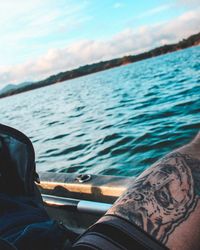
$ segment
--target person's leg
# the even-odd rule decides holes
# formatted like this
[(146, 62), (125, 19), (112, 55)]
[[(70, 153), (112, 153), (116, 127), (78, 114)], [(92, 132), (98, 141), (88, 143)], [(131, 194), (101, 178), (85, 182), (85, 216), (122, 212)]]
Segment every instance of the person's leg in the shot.
[[(105, 245), (107, 240), (111, 246), (110, 249), (122, 249), (121, 247), (125, 247), (124, 249), (159, 249), (165, 246), (170, 249), (183, 250), (200, 249), (200, 153), (200, 133), (196, 138), (189, 144), (172, 152), (156, 163), (150, 168), (145, 171), (137, 178), (123, 195), (117, 200), (109, 211), (87, 232), (78, 240), (74, 247), (78, 249), (83, 249), (84, 241), (91, 244), (91, 249), (95, 249), (98, 244)], [(136, 247), (127, 245), (128, 239), (130, 244), (135, 243), (129, 239), (136, 239)], [(93, 244), (92, 237), (96, 237), (96, 243)], [(110, 226), (112, 234), (106, 232)], [(116, 241), (118, 247), (112, 243), (112, 240)], [(156, 241), (164, 246), (155, 245)], [(101, 230), (104, 226), (105, 233)], [(100, 249), (107, 249), (109, 248), (100, 247)]]

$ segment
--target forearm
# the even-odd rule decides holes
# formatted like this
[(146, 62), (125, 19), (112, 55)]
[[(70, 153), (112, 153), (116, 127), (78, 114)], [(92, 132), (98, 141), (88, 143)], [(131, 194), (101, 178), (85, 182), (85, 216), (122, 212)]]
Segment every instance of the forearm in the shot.
[(149, 249), (162, 250), (167, 248), (177, 250), (191, 250), (200, 249), (199, 239), (200, 231), (200, 203), (199, 199), (200, 193), (200, 134), (193, 142), (173, 152), (166, 156), (140, 175), (132, 184), (124, 194), (117, 200), (109, 211), (95, 224), (83, 234), (75, 244), (73, 249), (108, 249), (112, 250), (127, 249), (136, 249), (145, 250)]
[(193, 142), (171, 153), (156, 163), (138, 177), (124, 194), (119, 198), (111, 209), (107, 213), (107, 215), (113, 215), (124, 219), (136, 225), (143, 230), (171, 249), (199, 249), (200, 247), (199, 237), (200, 233), (200, 203), (199, 199), (200, 193), (200, 134)]

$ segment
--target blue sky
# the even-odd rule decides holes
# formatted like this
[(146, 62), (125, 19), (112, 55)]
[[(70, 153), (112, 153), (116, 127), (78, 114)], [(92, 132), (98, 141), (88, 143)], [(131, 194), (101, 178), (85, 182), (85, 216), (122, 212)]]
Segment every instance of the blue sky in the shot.
[(25, 81), (39, 80), (53, 74), (80, 66), (86, 64), (130, 54), (136, 54), (155, 47), (168, 43), (176, 42), (183, 38), (200, 31), (200, 9), (198, 5), (199, 0), (179, 0), (175, 1), (167, 0), (142, 0), (138, 1), (128, 0), (121, 1), (111, 0), (33, 0), (7, 0), (5, 1), (0, 1), (0, 32), (1, 36), (0, 45), (0, 53), (1, 57), (0, 66), (0, 88), (10, 83), (19, 83)]

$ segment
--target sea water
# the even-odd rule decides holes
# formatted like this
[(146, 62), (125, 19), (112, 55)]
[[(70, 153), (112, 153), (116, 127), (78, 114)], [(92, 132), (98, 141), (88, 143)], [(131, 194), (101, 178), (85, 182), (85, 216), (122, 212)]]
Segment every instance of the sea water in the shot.
[(0, 123), (15, 127), (27, 135), (33, 143), (36, 153), (37, 170), (42, 171), (47, 171), (71, 173), (85, 173), (130, 176), (136, 176), (165, 154), (186, 143), (195, 135), (200, 128), (200, 46), (160, 56), (89, 75), (9, 97), (0, 100)]

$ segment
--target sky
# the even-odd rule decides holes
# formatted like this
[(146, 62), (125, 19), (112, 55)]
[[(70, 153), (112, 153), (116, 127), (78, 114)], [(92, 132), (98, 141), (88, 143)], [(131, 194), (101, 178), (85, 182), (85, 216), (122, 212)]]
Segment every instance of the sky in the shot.
[(23, 82), (41, 80), (53, 74), (79, 67), (83, 65), (127, 55), (140, 53), (165, 44), (177, 42), (193, 34), (200, 32), (200, 0), (140, 0), (138, 1), (130, 0), (43, 0), (0, 0), (0, 59), (0, 89), (9, 84), (17, 84)]

